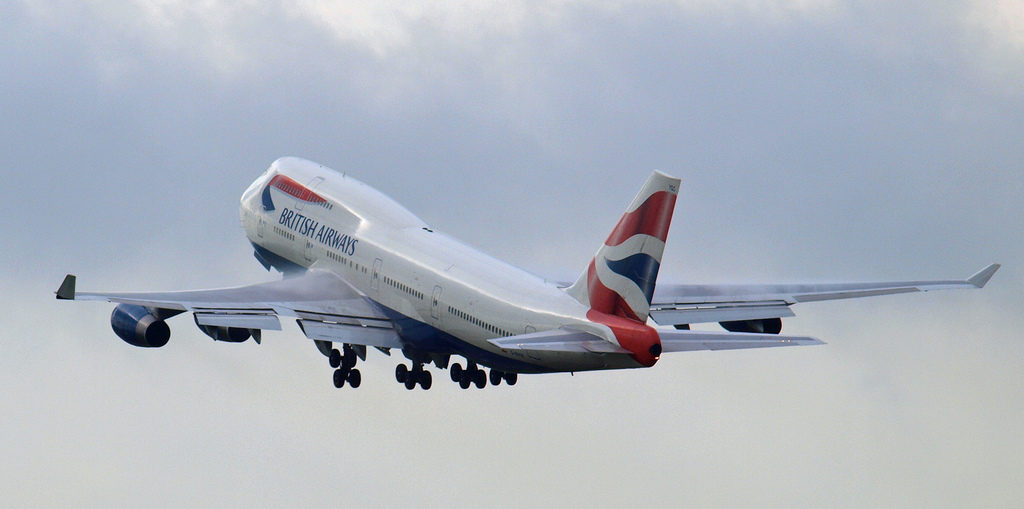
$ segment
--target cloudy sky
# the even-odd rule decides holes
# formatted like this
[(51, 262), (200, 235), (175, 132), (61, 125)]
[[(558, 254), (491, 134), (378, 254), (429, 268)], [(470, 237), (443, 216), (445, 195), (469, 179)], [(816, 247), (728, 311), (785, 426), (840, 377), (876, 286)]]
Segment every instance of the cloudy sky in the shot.
[[(0, 145), (4, 170), (0, 296), (0, 505), (7, 506), (434, 506), (467, 505), (801, 507), (1013, 507), (1024, 497), (1024, 317), (1022, 212), (1024, 201), (1024, 5), (1010, 1), (686, 1), (374, 2), (368, 7), (311, 1), (16, 0), (0, 3)], [(921, 294), (798, 306), (785, 331), (821, 337), (826, 347), (670, 355), (649, 370), (522, 377), (515, 388), (462, 391), (449, 382), (411, 394), (392, 380), (395, 360), (374, 354), (363, 367), (363, 388), (335, 391), (326, 361), (293, 326), (265, 336), (263, 344), (214, 344), (184, 317), (173, 319), (170, 345), (154, 351), (132, 348), (112, 335), (107, 304), (55, 302), (52, 293), (67, 271), (87, 290), (166, 290), (231, 285), (271, 279), (255, 261), (238, 223), (237, 197), (273, 158), (298, 155), (350, 173), (399, 200), (435, 227), (534, 272), (566, 279), (581, 270), (651, 169), (678, 175), (683, 183), (662, 269), (662, 282), (774, 282), (965, 277), (991, 261), (1005, 264), (986, 290)]]

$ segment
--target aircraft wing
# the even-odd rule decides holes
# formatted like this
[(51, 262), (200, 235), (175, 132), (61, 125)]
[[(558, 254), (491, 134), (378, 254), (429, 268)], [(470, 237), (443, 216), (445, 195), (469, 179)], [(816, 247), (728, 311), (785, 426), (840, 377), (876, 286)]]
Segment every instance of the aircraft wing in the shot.
[[(784, 336), (773, 334), (743, 333), (657, 329), (660, 336), (664, 353), (685, 351), (742, 349), (787, 346), (799, 346), (823, 344), (819, 339), (801, 336)], [(553, 330), (493, 339), (488, 342), (508, 350), (531, 350), (573, 352), (614, 353), (630, 354), (629, 351), (598, 336), (582, 331), (558, 329)]]
[(965, 280), (905, 281), (901, 282), (758, 285), (686, 285), (658, 284), (650, 306), (650, 317), (660, 325), (669, 325), (778, 318), (794, 316), (789, 306), (798, 303), (947, 289), (982, 288), (999, 268), (1000, 264), (991, 264)]
[(68, 274), (57, 293), (57, 299), (80, 300), (96, 300), (136, 305), (159, 311), (162, 319), (183, 312), (192, 312), (198, 325), (255, 329), (282, 330), (278, 316), (296, 316), (300, 328), (309, 339), (350, 343), (385, 348), (402, 348), (401, 343), (390, 319), (364, 296), (337, 274), (322, 270), (310, 270), (302, 275), (277, 281), (230, 288), (169, 292), (140, 292), (120, 293), (76, 292), (76, 277)]

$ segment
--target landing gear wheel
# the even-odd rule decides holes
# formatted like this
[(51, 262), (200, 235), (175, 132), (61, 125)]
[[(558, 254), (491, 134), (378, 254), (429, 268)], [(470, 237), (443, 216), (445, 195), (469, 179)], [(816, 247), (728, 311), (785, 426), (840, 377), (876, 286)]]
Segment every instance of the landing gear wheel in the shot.
[(452, 382), (459, 382), (463, 377), (463, 369), (461, 365), (457, 363), (453, 363), (450, 369), (450, 374)]
[(468, 372), (462, 372), (458, 383), (461, 389), (468, 389), (471, 384), (470, 373)]
[(473, 381), (479, 390), (485, 387), (487, 383), (487, 378), (483, 370), (478, 369), (473, 372)]
[(348, 372), (347, 381), (351, 387), (356, 388), (360, 387), (361, 381), (361, 375), (358, 369), (353, 369)]
[(497, 386), (501, 383), (503, 375), (499, 370), (491, 369), (489, 376), (489, 380), (492, 385)]
[(409, 378), (409, 372), (408, 367), (404, 364), (400, 364), (396, 366), (395, 373), (396, 380), (400, 383), (406, 383)]
[(333, 380), (334, 385), (336, 388), (340, 388), (344, 387), (346, 381), (346, 377), (347, 373), (345, 373), (343, 369), (338, 369), (334, 371)]
[(346, 345), (344, 348), (344, 353), (342, 359), (342, 366), (348, 369), (352, 368), (356, 365), (357, 359), (356, 353), (350, 346)]
[(342, 357), (341, 352), (337, 349), (332, 349), (329, 355), (329, 363), (332, 368), (336, 368), (340, 367), (342, 361)]
[(427, 371), (420, 372), (419, 383), (423, 390), (429, 390), (432, 385), (432, 377), (431, 373)]
[(417, 383), (415, 379), (411, 376), (406, 379), (405, 383), (404, 384), (407, 390), (413, 390), (415, 387)]
[(517, 373), (511, 372), (513, 373), (505, 373), (504, 378), (506, 382), (509, 386), (512, 386), (516, 384), (517, 380)]

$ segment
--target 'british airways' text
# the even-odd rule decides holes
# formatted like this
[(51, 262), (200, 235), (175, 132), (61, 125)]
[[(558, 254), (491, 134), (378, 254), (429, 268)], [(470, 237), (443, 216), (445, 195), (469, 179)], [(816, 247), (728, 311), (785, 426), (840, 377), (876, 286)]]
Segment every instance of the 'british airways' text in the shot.
[(319, 242), (326, 246), (349, 256), (354, 256), (358, 240), (346, 234), (341, 233), (329, 226), (321, 224), (316, 220), (284, 207), (279, 218), (279, 224), (299, 234)]

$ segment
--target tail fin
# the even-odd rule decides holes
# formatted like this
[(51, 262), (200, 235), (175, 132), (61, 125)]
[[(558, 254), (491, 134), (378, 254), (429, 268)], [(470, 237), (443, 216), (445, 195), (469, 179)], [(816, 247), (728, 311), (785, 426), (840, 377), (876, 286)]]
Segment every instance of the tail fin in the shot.
[(574, 284), (566, 290), (573, 297), (593, 310), (645, 323), (648, 317), (649, 309), (678, 192), (680, 180), (656, 171), (648, 179), (586, 269)]

